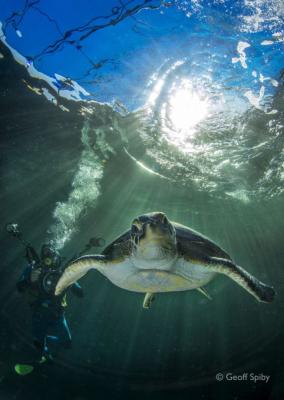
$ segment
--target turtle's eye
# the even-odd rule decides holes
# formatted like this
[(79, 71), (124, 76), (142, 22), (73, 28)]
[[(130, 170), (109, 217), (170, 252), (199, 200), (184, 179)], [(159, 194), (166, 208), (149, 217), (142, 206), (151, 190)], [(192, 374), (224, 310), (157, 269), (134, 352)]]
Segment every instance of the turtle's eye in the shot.
[(134, 220), (132, 224), (131, 230), (134, 234), (139, 232), (140, 230), (141, 232), (142, 227), (142, 223), (138, 220)]
[(164, 224), (168, 224), (169, 222), (167, 217), (165, 216), (167, 215), (163, 215), (161, 219), (161, 222)]

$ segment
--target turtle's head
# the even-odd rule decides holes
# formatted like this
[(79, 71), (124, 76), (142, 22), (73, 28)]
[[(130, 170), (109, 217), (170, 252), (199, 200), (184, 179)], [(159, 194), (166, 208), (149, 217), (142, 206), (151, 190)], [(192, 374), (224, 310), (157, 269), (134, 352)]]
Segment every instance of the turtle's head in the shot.
[(154, 213), (145, 214), (138, 217), (133, 220), (131, 228), (131, 239), (133, 246), (133, 254), (140, 259), (148, 260), (169, 258), (174, 256), (176, 253), (176, 234), (175, 229), (164, 213), (160, 212), (152, 212)]

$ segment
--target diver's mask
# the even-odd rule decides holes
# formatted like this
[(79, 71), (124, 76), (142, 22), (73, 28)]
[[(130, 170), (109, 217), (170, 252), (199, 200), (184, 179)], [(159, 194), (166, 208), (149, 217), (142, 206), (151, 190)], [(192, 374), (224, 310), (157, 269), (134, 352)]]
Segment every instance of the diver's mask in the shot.
[(46, 267), (51, 267), (53, 265), (53, 261), (51, 257), (44, 257), (46, 258), (42, 259), (42, 264)]
[(41, 262), (43, 267), (50, 269), (50, 268), (55, 269), (56, 269), (60, 266), (61, 260), (59, 254), (52, 246), (45, 244), (44, 244), (41, 249)]

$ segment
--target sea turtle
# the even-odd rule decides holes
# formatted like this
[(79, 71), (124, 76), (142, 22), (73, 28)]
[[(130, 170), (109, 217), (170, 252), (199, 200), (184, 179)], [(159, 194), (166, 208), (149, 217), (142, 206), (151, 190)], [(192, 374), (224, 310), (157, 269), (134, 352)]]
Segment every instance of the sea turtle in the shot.
[(201, 234), (187, 227), (175, 222), (171, 222), (163, 212), (152, 212), (138, 217), (133, 220), (131, 228), (107, 246), (101, 255), (85, 255), (73, 261), (65, 270), (57, 284), (55, 294), (58, 295), (69, 286), (82, 277), (91, 269), (96, 269), (118, 287), (131, 291), (145, 293), (143, 308), (149, 308), (155, 293), (181, 291), (196, 289), (209, 297), (203, 287), (215, 277), (216, 273), (221, 273), (232, 279), (246, 290), (258, 300), (265, 302), (272, 302), (275, 293), (273, 288), (262, 283), (242, 268), (234, 263), (229, 255), (221, 248), (212, 241)]

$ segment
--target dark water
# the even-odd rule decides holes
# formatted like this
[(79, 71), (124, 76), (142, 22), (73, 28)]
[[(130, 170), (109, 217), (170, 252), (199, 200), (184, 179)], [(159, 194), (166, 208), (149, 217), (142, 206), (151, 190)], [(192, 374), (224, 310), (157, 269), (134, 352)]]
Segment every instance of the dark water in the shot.
[[(236, 190), (237, 184), (226, 177), (217, 183), (219, 190), (209, 190), (206, 171), (200, 167), (201, 185), (189, 183), (196, 163), (183, 164), (174, 153), (168, 153), (157, 143), (158, 163), (147, 151), (147, 133), (154, 127), (147, 125), (147, 118), (135, 113), (124, 117), (107, 106), (97, 105), (91, 117), (79, 113), (81, 105), (65, 102), (71, 112), (65, 113), (27, 89), (23, 79), (33, 82), (24, 68), (15, 63), (5, 48), (1, 48), (4, 58), (1, 62), (1, 225), (11, 221), (18, 222), (27, 239), (38, 248), (47, 237), (52, 238), (67, 257), (82, 249), (92, 235), (102, 236), (107, 243), (128, 227), (134, 216), (154, 210), (164, 211), (172, 219), (202, 232), (224, 247), (238, 263), (263, 281), (276, 287), (277, 297), (272, 304), (258, 303), (236, 284), (221, 276), (207, 286), (214, 301), (209, 301), (196, 292), (160, 294), (149, 312), (142, 309), (143, 295), (120, 290), (95, 271), (81, 280), (86, 295), (81, 301), (69, 295), (67, 315), (73, 335), (73, 350), (61, 354), (55, 365), (47, 365), (27, 377), (18, 377), (13, 370), (13, 364), (34, 353), (31, 345), (29, 310), (15, 290), (15, 284), (25, 263), (23, 247), (1, 230), (1, 247), (2, 255), (0, 288), (2, 304), (0, 318), (0, 399), (67, 399), (74, 400), (126, 398), (185, 399), (283, 399), (283, 228), (283, 195), (279, 189), (276, 195), (268, 190), (258, 191), (259, 179), (248, 175), (251, 165), (244, 173), (242, 190), (253, 191), (242, 198), (225, 194)], [(269, 375), (269, 382), (216, 380), (216, 373)], [(143, 129), (145, 140), (140, 143), (130, 135), (135, 130)], [(263, 126), (263, 115), (256, 114), (250, 118)], [(263, 158), (257, 165), (264, 170), (267, 164)], [(174, 175), (170, 162), (177, 165)], [(142, 168), (137, 160), (153, 172)], [(280, 93), (275, 101), (283, 100)], [(168, 154), (168, 160), (163, 159), (163, 154)]]

